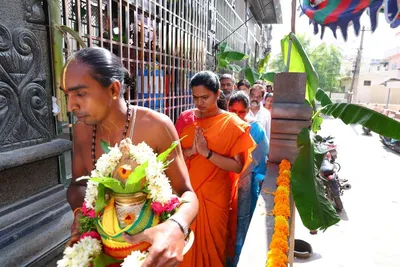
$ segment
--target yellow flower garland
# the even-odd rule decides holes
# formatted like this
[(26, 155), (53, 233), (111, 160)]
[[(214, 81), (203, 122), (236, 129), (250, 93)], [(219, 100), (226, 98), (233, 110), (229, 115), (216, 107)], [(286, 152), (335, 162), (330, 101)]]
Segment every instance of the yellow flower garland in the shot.
[(268, 259), (266, 265), (268, 267), (286, 267), (288, 262), (287, 254), (289, 249), (288, 236), (289, 238), (289, 224), (288, 220), (290, 216), (290, 183), (291, 171), (290, 173), (291, 166), (290, 162), (284, 159), (283, 159), (279, 165), (279, 175), (276, 183), (278, 187), (275, 193), (273, 193), (274, 197), (274, 208), (271, 213), (275, 216), (274, 225), (274, 233), (270, 245), (268, 255)]

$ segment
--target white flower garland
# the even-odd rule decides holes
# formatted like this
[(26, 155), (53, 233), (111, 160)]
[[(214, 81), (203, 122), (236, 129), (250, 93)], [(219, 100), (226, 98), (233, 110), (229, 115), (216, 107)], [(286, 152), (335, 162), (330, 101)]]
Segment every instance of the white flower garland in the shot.
[(148, 254), (147, 252), (135, 251), (133, 251), (130, 255), (125, 258), (124, 261), (121, 265), (121, 267), (141, 267), (146, 258)]
[(86, 207), (88, 209), (95, 209), (95, 203), (97, 199), (98, 191), (98, 183), (88, 180), (86, 190), (84, 201), (85, 201)]
[(64, 251), (64, 255), (62, 259), (57, 262), (57, 267), (89, 267), (93, 261), (95, 257), (101, 254), (102, 248), (101, 241), (97, 239), (89, 237), (86, 237), (79, 241), (71, 247), (67, 247)]

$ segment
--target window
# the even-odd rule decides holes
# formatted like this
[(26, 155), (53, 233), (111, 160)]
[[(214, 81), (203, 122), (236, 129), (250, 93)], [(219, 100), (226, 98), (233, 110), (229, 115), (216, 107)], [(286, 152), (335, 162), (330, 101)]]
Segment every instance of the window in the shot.
[(371, 86), (371, 81), (367, 80), (364, 80), (364, 86)]

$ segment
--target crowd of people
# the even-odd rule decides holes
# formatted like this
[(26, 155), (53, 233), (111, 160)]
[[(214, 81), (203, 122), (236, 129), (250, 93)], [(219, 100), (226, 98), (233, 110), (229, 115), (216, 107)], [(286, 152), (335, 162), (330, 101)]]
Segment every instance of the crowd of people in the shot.
[[(173, 160), (166, 171), (173, 189), (185, 202), (173, 216), (174, 218), (143, 232), (140, 237), (153, 245), (144, 266), (173, 266), (194, 267), (236, 266), (266, 172), (266, 163), (269, 151), (269, 144), (273, 90), (271, 85), (267, 85), (262, 81), (257, 81), (252, 87), (247, 80), (240, 80), (237, 84), (231, 75), (225, 74), (220, 77), (209, 71), (202, 71), (193, 76), (190, 83), (195, 108), (182, 112), (174, 126), (167, 116), (143, 107), (132, 106), (125, 102), (123, 96), (130, 80), (129, 74), (118, 58), (103, 48), (86, 48), (79, 51), (70, 58), (64, 68), (61, 79), (61, 88), (68, 97), (68, 110), (78, 118), (78, 122), (74, 125), (72, 180), (67, 192), (67, 197), (72, 209), (81, 206), (84, 200), (85, 183), (75, 179), (91, 173), (95, 160), (101, 156), (101, 139), (113, 145), (129, 135), (134, 144), (145, 142), (156, 152), (164, 151), (175, 140), (181, 139), (181, 147), (170, 154)], [(193, 230), (195, 238), (193, 246), (183, 258), (182, 252), (187, 228)], [(80, 212), (74, 212), (75, 219), (73, 224), (70, 245), (74, 243), (78, 234)], [(139, 241), (133, 237), (123, 236), (128, 242)]]

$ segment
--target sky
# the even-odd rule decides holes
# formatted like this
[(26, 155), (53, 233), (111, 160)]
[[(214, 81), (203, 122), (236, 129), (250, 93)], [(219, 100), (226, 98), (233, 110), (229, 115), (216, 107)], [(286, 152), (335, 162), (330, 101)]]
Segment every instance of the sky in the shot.
[[(313, 25), (309, 25), (309, 21), (308, 17), (304, 15), (300, 16), (300, 11), (297, 11), (296, 16), (296, 36), (305, 33), (311, 40), (311, 44), (314, 48), (323, 42), (329, 44), (333, 44), (341, 48), (344, 55), (347, 60), (350, 61), (354, 60), (357, 52), (357, 48), (360, 46), (361, 32), (357, 38), (352, 25), (348, 30), (348, 40), (345, 42), (339, 29), (337, 31), (337, 35), (338, 39), (335, 39), (332, 32), (329, 28), (326, 28), (324, 36), (322, 40), (320, 38), (320, 33), (314, 36), (313, 29)], [(395, 29), (391, 29), (383, 14), (379, 14), (378, 26), (374, 33), (370, 31), (366, 31), (364, 35), (364, 47), (362, 56), (364, 61), (370, 61), (370, 59), (384, 59), (386, 51), (400, 46), (400, 40), (399, 36), (395, 37), (396, 33), (400, 33), (400, 26)], [(273, 24), (271, 47), (272, 45), (272, 55), (280, 54), (280, 40), (290, 32), (291, 26), (291, 1), (281, 0), (282, 18), (284, 24)], [(370, 24), (369, 17), (365, 12), (361, 18), (361, 27), (365, 26), (366, 29), (370, 29)]]

